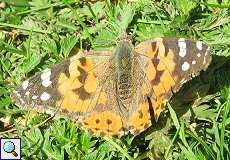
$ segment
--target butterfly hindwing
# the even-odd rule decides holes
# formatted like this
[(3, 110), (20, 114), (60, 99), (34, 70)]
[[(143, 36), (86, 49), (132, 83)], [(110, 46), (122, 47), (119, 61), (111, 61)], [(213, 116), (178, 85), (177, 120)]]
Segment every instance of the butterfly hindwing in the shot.
[(95, 134), (96, 135), (105, 136), (120, 136), (125, 135), (121, 132), (124, 125), (123, 117), (119, 114), (118, 108), (118, 104), (116, 100), (116, 96), (114, 90), (114, 80), (112, 75), (110, 74), (103, 83), (103, 84), (99, 86), (99, 91), (97, 95), (93, 98), (93, 102), (92, 108), (90, 108), (86, 111), (84, 115), (80, 121), (80, 123), (83, 127), (85, 129)]
[(143, 55), (143, 57), (147, 57), (146, 74), (147, 80), (152, 87), (152, 90), (150, 94), (151, 98), (152, 105), (154, 109), (155, 116), (157, 119), (164, 108), (165, 102), (171, 98), (172, 94), (178, 91), (185, 82), (189, 80), (193, 77), (199, 74), (200, 70), (205, 70), (211, 62), (211, 56), (209, 51), (209, 47), (205, 44), (199, 41), (187, 40), (183, 38), (155, 38), (157, 39), (149, 40), (145, 41), (136, 46), (136, 52)]

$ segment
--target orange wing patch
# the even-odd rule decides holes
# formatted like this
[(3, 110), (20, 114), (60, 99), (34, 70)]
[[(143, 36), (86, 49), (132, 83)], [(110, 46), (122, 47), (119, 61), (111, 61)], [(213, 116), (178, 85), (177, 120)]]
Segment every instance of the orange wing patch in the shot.
[[(92, 132), (97, 135), (116, 136), (119, 134), (122, 129), (123, 125), (122, 122), (121, 117), (114, 113), (115, 112), (110, 111), (96, 112), (97, 111), (90, 113), (90, 116), (87, 116), (84, 120), (83, 127), (89, 131)], [(122, 133), (121, 136), (123, 135)]]
[(137, 91), (141, 93), (136, 94), (140, 96), (135, 96), (135, 99), (138, 99), (138, 105), (137, 107), (132, 113), (128, 119), (127, 129), (133, 134), (138, 134), (145, 130), (146, 129), (151, 126), (151, 117), (149, 109), (149, 103), (147, 98), (147, 94), (148, 96), (150, 90), (148, 84), (144, 82), (143, 82), (140, 87), (140, 91)]
[(152, 104), (154, 107), (155, 118), (157, 119), (162, 111), (166, 101), (164, 100), (171, 96), (171, 88), (176, 82), (177, 77), (172, 77), (172, 71), (175, 69), (176, 65), (172, 62), (174, 58), (174, 55), (171, 49), (166, 56), (164, 56), (165, 50), (164, 46), (162, 42), (162, 39), (158, 38), (160, 39), (156, 39), (157, 42), (154, 47), (150, 41), (148, 42), (150, 43), (144, 42), (144, 44), (139, 44), (138, 48), (142, 45), (146, 45), (146, 54), (150, 59), (146, 70), (147, 78), (151, 85), (153, 90), (153, 95), (151, 96), (151, 100)]
[(146, 129), (151, 126), (151, 119), (149, 111), (149, 104), (147, 100), (146, 101), (141, 103), (140, 105), (139, 103), (139, 107), (137, 111), (132, 114), (129, 120), (129, 130), (132, 134), (136, 134), (140, 133)]
[(69, 72), (68, 74), (65, 73), (61, 73), (58, 79), (57, 88), (58, 92), (62, 95), (60, 99), (56, 103), (56, 105), (61, 107), (61, 109), (67, 110), (70, 112), (86, 112), (89, 108), (91, 100), (91, 96), (94, 91), (95, 93), (98, 84), (98, 80), (95, 74), (92, 70), (95, 66), (92, 59), (83, 57), (81, 58), (72, 57), (74, 58), (70, 59)]
[(94, 107), (88, 110), (88, 111), (84, 116), (82, 120), (80, 121), (82, 126), (87, 130), (97, 135), (116, 136), (121, 136), (125, 134), (122, 131), (123, 125), (123, 121), (121, 117), (116, 110), (116, 104), (113, 99), (113, 94), (115, 93), (109, 93), (104, 91), (108, 86), (107, 82), (103, 88), (102, 86), (100, 93), (95, 98), (97, 103), (93, 105)]

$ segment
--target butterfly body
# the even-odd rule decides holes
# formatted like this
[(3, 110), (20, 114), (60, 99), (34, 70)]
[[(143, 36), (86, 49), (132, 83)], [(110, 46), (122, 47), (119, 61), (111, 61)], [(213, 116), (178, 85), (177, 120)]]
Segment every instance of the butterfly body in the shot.
[(130, 107), (133, 97), (135, 84), (133, 76), (134, 68), (134, 48), (130, 41), (124, 40), (123, 40), (118, 43), (114, 53), (115, 74), (116, 75), (115, 82), (115, 88), (114, 92), (116, 93), (117, 97), (117, 102), (120, 107), (119, 108), (123, 111), (119, 111), (122, 113), (120, 114), (125, 114), (127, 115), (123, 117), (128, 117), (127, 112), (130, 110), (131, 106)]
[(173, 93), (178, 91), (183, 84), (201, 71), (206, 69), (211, 61), (211, 56), (207, 45), (199, 41), (186, 40), (183, 38), (158, 38), (142, 42), (134, 47), (130, 40), (124, 38), (119, 41), (113, 52), (109, 52), (97, 54), (94, 52), (85, 52), (79, 53), (68, 60), (42, 72), (24, 81), (14, 92), (13, 97), (18, 105), (33, 107), (40, 112), (55, 111), (75, 121), (85, 129), (96, 135), (107, 136), (121, 136), (128, 133), (137, 134), (151, 126), (151, 120), (150, 109), (154, 111), (156, 119), (164, 109), (165, 103), (169, 100)]

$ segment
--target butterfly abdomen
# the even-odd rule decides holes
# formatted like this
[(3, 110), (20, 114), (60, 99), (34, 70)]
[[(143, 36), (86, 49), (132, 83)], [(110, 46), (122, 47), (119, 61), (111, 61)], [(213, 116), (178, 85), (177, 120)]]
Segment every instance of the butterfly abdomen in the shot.
[(126, 100), (131, 98), (132, 94), (132, 86), (131, 82), (132, 84), (131, 80), (132, 81), (130, 77), (132, 76), (128, 73), (123, 72), (123, 73), (118, 74), (117, 87), (117, 92), (121, 100), (125, 101)]
[(129, 104), (132, 97), (132, 93), (133, 89), (132, 90), (133, 82), (132, 84), (133, 78), (132, 80), (133, 66), (133, 59), (134, 55), (133, 54), (134, 52), (132, 43), (131, 43), (128, 41), (123, 41), (121, 42), (120, 42), (115, 50), (115, 59), (116, 77), (116, 91), (120, 101), (122, 101), (123, 106), (124, 105)]

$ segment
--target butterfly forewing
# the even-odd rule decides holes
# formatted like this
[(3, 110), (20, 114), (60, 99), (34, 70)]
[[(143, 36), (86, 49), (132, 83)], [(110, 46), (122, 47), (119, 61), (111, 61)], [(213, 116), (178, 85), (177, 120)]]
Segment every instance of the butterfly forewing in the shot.
[(59, 108), (61, 112), (68, 113), (80, 113), (86, 111), (89, 106), (93, 96), (97, 92), (99, 83), (98, 74), (100, 74), (98, 70), (99, 68), (103, 71), (106, 67), (109, 61), (109, 56), (99, 55), (100, 58), (90, 55), (84, 53), (80, 53), (71, 58), (51, 68), (46, 69), (40, 73), (22, 82), (22, 83), (16, 90), (12, 95), (18, 105), (23, 106), (31, 106), (38, 110), (38, 111), (45, 112), (48, 110), (56, 111)]
[(205, 70), (211, 62), (211, 57), (209, 47), (205, 44), (199, 41), (187, 40), (183, 38), (159, 38), (151, 40), (145, 41), (136, 46), (136, 52), (145, 57), (147, 57), (147, 64), (145, 68), (146, 74), (146, 78), (152, 88), (150, 95), (151, 100), (155, 115), (156, 119), (164, 109), (165, 102), (171, 98), (173, 92), (177, 92), (185, 82), (189, 80), (193, 77), (199, 74), (200, 70)]
[(22, 84), (13, 92), (12, 96), (14, 99), (16, 104), (20, 106), (31, 106), (40, 111), (45, 111), (52, 106), (54, 107), (56, 102), (60, 97), (61, 95), (58, 93), (56, 88), (59, 74), (62, 73), (68, 74), (68, 69), (70, 62), (69, 60), (66, 60), (60, 64), (57, 65), (51, 69), (49, 68), (46, 69), (40, 73), (35, 75), (28, 79), (22, 82)]

